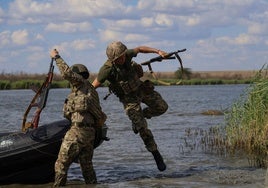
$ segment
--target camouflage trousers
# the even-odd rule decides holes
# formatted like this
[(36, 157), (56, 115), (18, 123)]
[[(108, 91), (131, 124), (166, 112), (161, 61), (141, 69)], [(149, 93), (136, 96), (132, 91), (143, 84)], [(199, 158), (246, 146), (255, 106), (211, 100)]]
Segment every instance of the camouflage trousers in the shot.
[(92, 161), (94, 148), (95, 130), (93, 127), (79, 127), (76, 125), (72, 125), (70, 129), (66, 134), (63, 140), (55, 165), (55, 178), (54, 187), (65, 186), (67, 179), (67, 173), (70, 166), (72, 162), (77, 159), (79, 160), (83, 176), (86, 184), (92, 184), (97, 182), (95, 171), (93, 167)]
[[(132, 95), (126, 96), (122, 99), (120, 99), (124, 106), (125, 111), (129, 118), (132, 122), (132, 127), (135, 134), (139, 133), (145, 145), (147, 150), (150, 152), (157, 150), (157, 145), (155, 141), (152, 133), (148, 126), (147, 122), (145, 118), (150, 118), (156, 116), (158, 116), (164, 113), (165, 113), (168, 108), (168, 106), (159, 93), (153, 90), (149, 93), (143, 93), (142, 91), (137, 95)], [(142, 110), (141, 106), (141, 102), (147, 105), (147, 107), (146, 107)]]

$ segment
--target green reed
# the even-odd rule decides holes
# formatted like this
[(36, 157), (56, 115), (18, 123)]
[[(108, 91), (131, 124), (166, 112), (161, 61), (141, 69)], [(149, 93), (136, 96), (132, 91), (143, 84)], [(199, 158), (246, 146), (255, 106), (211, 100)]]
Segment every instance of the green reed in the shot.
[[(232, 84), (248, 84), (252, 83), (252, 80), (250, 79), (245, 79), (241, 80), (231, 79), (233, 80), (228, 79), (224, 80), (226, 79), (183, 79), (177, 80), (179, 79), (160, 79), (158, 80), (164, 81), (170, 84), (171, 85), (215, 85)], [(160, 85), (157, 81), (151, 80), (153, 81), (155, 85)]]
[(232, 153), (236, 153), (236, 151), (243, 151), (249, 158), (252, 165), (260, 167), (267, 167), (268, 161), (267, 162), (268, 157), (267, 153), (268, 149), (268, 90), (267, 69), (262, 69), (255, 79), (254, 83), (250, 85), (250, 86), (245, 93), (236, 103), (234, 103), (229, 113), (226, 114), (226, 125), (225, 129), (229, 147), (230, 147), (229, 152)]
[(209, 130), (197, 129), (193, 129), (193, 128), (185, 130), (185, 137), (183, 138), (185, 147), (191, 150), (201, 148), (204, 152), (214, 153), (227, 156), (227, 155), (231, 156), (236, 155), (248, 157), (250, 165), (263, 168), (268, 166), (268, 88), (267, 69), (262, 69), (256, 76), (254, 80), (235, 103), (231, 107), (225, 114), (225, 120), (223, 124), (215, 127), (211, 127)]
[[(32, 87), (37, 88), (38, 88), (42, 85), (44, 81), (42, 80), (33, 80), (27, 79), (25, 80), (18, 80), (14, 81), (4, 80), (0, 80), (0, 90), (17, 89), (31, 89)], [(69, 88), (70, 86), (68, 81), (64, 80), (59, 80), (61, 81), (53, 81), (51, 85), (51, 88)]]

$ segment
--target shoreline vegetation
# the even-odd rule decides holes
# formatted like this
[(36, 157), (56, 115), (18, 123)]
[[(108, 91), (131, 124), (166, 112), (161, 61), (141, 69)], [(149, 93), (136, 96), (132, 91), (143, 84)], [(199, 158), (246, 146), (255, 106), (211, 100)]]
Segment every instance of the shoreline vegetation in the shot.
[[(148, 79), (154, 82), (155, 85), (206, 85), (229, 84), (248, 84), (252, 83), (253, 79), (258, 71), (254, 70), (247, 71), (207, 71), (191, 72), (190, 76), (187, 76), (187, 78), (180, 79), (176, 78), (176, 74), (173, 72), (155, 72), (156, 77), (157, 79), (153, 78), (153, 77), (149, 72), (145, 72), (143, 79)], [(16, 73), (0, 73), (0, 90), (19, 89), (30, 89), (34, 86), (35, 87), (40, 87), (48, 74), (38, 74)], [(58, 74), (54, 74), (53, 81), (50, 88), (69, 88), (69, 83), (65, 80)], [(89, 81), (92, 82), (97, 75), (96, 73), (91, 73)], [(107, 83), (103, 85), (107, 87)]]
[(224, 124), (212, 127), (208, 130), (201, 130), (203, 129), (196, 130), (192, 129), (186, 130), (185, 141), (186, 145), (192, 145), (189, 141), (195, 140), (194, 144), (201, 146), (202, 149), (208, 152), (219, 154), (225, 156), (231, 156), (246, 157), (250, 165), (251, 166), (259, 168), (268, 168), (268, 101), (268, 71), (267, 67), (261, 70), (252, 78), (252, 82), (238, 100), (234, 102), (230, 109), (224, 113), (225, 117)]

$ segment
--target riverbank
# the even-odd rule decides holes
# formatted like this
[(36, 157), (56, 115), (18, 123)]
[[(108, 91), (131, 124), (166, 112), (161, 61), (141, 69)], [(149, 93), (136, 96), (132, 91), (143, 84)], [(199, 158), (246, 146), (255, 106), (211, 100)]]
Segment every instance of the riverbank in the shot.
[[(252, 80), (258, 71), (254, 70), (247, 71), (201, 71), (191, 72), (190, 78), (177, 79), (174, 72), (155, 72), (156, 77), (157, 79), (153, 78), (151, 74), (147, 72), (144, 73), (144, 77), (141, 79), (149, 79), (155, 83), (155, 85), (207, 85), (230, 84), (251, 84)], [(0, 90), (17, 89), (30, 89), (33, 85), (36, 87), (40, 87), (47, 75), (45, 74), (28, 74), (24, 73), (12, 74), (6, 74), (2, 73), (0, 76)], [(69, 88), (69, 83), (61, 78), (60, 74), (54, 74), (52, 88)], [(94, 80), (98, 74), (92, 73), (90, 77), (90, 81)]]

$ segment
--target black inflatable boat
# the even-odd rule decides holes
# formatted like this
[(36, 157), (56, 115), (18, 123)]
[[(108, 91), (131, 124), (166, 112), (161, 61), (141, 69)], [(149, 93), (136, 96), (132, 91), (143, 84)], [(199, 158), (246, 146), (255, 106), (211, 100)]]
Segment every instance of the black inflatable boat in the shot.
[[(43, 183), (50, 182), (54, 180), (54, 164), (57, 158), (61, 143), (64, 136), (70, 126), (70, 122), (67, 120), (61, 120), (55, 122), (43, 125), (35, 129), (29, 130), (27, 132), (7, 133), (0, 133), (0, 184), (15, 183)], [(95, 143), (94, 148), (98, 147), (103, 141), (106, 138), (107, 128), (105, 124), (101, 130), (97, 131)]]
[[(18, 132), (0, 133), (0, 184), (21, 183), (45, 183), (54, 181), (54, 165), (64, 136), (70, 127), (70, 123), (67, 119), (56, 121), (51, 123), (38, 126), (41, 112), (45, 108), (50, 87), (53, 77), (53, 73), (54, 67), (53, 63), (54, 59), (52, 57), (50, 64), (48, 74), (40, 88), (33, 87), (35, 94), (27, 108), (23, 116), (22, 131)], [(105, 124), (101, 127), (96, 129), (94, 148), (98, 147), (104, 140), (109, 140), (106, 136), (107, 132), (107, 127)], [(27, 117), (33, 106), (36, 108), (31, 122), (27, 122)]]

